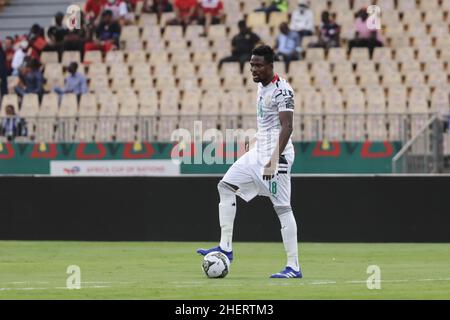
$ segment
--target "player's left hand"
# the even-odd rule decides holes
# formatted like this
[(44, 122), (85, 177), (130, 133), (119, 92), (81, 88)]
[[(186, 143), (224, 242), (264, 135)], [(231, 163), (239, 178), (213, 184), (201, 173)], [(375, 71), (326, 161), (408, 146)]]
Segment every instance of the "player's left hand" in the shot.
[(270, 160), (265, 166), (263, 172), (263, 180), (270, 180), (274, 177), (275, 173), (275, 164), (274, 166)]

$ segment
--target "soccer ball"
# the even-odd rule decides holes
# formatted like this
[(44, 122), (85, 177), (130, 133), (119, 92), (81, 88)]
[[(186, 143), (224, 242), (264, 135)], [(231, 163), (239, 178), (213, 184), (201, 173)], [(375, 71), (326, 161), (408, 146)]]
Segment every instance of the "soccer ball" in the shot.
[(230, 266), (230, 262), (227, 256), (221, 252), (217, 251), (208, 253), (205, 257), (202, 264), (202, 268), (206, 275), (210, 278), (224, 278), (228, 274)]

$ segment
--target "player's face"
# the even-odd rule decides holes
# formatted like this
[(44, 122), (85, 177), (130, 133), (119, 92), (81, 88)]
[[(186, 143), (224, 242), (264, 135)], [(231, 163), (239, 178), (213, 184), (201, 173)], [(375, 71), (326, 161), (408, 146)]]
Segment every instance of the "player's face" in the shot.
[(253, 75), (253, 81), (257, 83), (260, 82), (266, 82), (267, 79), (271, 79), (273, 75), (273, 71), (272, 64), (265, 61), (263, 56), (260, 56), (252, 55), (250, 62), (252, 77)]

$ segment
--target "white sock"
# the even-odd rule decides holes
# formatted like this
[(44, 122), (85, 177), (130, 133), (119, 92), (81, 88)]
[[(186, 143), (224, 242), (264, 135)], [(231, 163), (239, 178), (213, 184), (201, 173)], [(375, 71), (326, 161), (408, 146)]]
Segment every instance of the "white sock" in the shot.
[(299, 271), (298, 251), (297, 234), (297, 226), (295, 218), (292, 211), (291, 211), (278, 216), (281, 224), (281, 231), (283, 242), (287, 256), (287, 266), (288, 266), (297, 271)]
[(221, 230), (221, 235), (220, 246), (222, 250), (228, 251), (232, 251), (232, 241), (233, 229), (234, 221), (236, 213), (236, 198), (235, 194), (231, 191), (227, 189), (219, 187), (220, 200), (219, 207), (219, 218)]

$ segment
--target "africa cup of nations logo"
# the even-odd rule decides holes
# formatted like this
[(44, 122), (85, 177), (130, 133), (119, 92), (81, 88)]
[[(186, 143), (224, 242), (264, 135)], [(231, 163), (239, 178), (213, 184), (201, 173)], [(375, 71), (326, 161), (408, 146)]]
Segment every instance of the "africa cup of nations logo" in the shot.
[(81, 28), (80, 23), (81, 25), (81, 8), (77, 5), (71, 5), (67, 8), (66, 13), (66, 22), (65, 20), (66, 25), (69, 30), (79, 29)]

